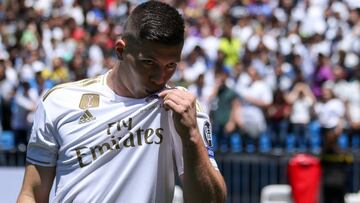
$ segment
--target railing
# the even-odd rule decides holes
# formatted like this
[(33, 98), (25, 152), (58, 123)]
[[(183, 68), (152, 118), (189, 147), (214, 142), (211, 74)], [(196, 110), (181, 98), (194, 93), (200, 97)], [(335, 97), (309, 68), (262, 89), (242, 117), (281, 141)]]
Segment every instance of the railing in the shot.
[[(275, 155), (267, 154), (248, 154), (244, 153), (238, 154), (216, 154), (215, 158), (216, 158), (219, 168), (225, 179), (228, 189), (228, 203), (259, 203), (261, 191), (264, 186), (272, 184), (288, 184), (287, 169), (287, 164), (291, 157), (290, 154)], [(347, 192), (358, 192), (360, 189), (360, 155), (355, 153), (353, 162), (350, 166), (348, 173), (348, 177)], [(0, 150), (0, 166), (25, 166), (25, 153), (16, 150), (4, 151)]]

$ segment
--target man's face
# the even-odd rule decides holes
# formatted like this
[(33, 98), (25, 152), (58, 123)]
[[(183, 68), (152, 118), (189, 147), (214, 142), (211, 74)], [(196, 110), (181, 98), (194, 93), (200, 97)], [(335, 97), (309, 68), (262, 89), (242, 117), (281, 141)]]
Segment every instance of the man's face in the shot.
[(330, 100), (331, 99), (333, 94), (332, 95), (332, 90), (330, 88), (326, 87), (322, 87), (321, 91), (323, 99), (326, 101)]
[(249, 77), (254, 81), (257, 79), (257, 74), (258, 74), (256, 69), (253, 67), (249, 67), (247, 72), (248, 72)]
[(124, 67), (120, 68), (122, 81), (121, 82), (128, 92), (127, 96), (135, 98), (143, 98), (152, 94), (164, 88), (167, 83), (174, 73), (180, 60), (183, 44), (175, 45), (168, 45), (152, 42), (145, 42), (138, 47), (129, 51), (125, 51), (123, 54)]

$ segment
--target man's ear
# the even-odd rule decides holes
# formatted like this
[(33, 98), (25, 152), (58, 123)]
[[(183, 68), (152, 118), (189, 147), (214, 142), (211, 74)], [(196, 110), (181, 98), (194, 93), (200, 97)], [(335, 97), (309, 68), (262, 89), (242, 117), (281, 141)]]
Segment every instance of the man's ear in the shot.
[(115, 48), (116, 54), (118, 58), (118, 59), (122, 60), (123, 58), (123, 54), (125, 46), (125, 41), (122, 39), (118, 39), (115, 44)]

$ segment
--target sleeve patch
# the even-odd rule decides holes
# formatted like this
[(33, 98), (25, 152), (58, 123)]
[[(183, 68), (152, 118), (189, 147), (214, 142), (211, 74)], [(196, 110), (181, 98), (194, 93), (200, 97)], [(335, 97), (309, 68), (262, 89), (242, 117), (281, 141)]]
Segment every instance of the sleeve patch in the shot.
[(212, 136), (212, 132), (211, 125), (209, 121), (205, 121), (204, 125), (203, 126), (203, 135), (206, 145), (206, 147), (212, 148), (213, 146)]
[(214, 154), (212, 147), (207, 147), (208, 156), (212, 158), (214, 158), (215, 155)]

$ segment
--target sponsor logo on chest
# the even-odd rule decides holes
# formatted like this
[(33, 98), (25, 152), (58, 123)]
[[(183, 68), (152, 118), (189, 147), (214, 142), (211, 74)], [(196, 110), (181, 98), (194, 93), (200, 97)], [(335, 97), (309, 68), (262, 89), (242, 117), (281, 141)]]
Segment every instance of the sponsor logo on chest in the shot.
[(100, 158), (105, 155), (111, 151), (118, 151), (122, 149), (140, 147), (145, 147), (151, 145), (160, 145), (163, 141), (164, 135), (164, 129), (160, 127), (140, 126), (133, 130), (133, 118), (130, 117), (116, 122), (108, 123), (105, 133), (106, 138), (98, 144), (92, 145), (87, 145), (79, 146), (74, 149), (76, 154), (79, 165), (82, 168), (90, 164), (94, 161)]

